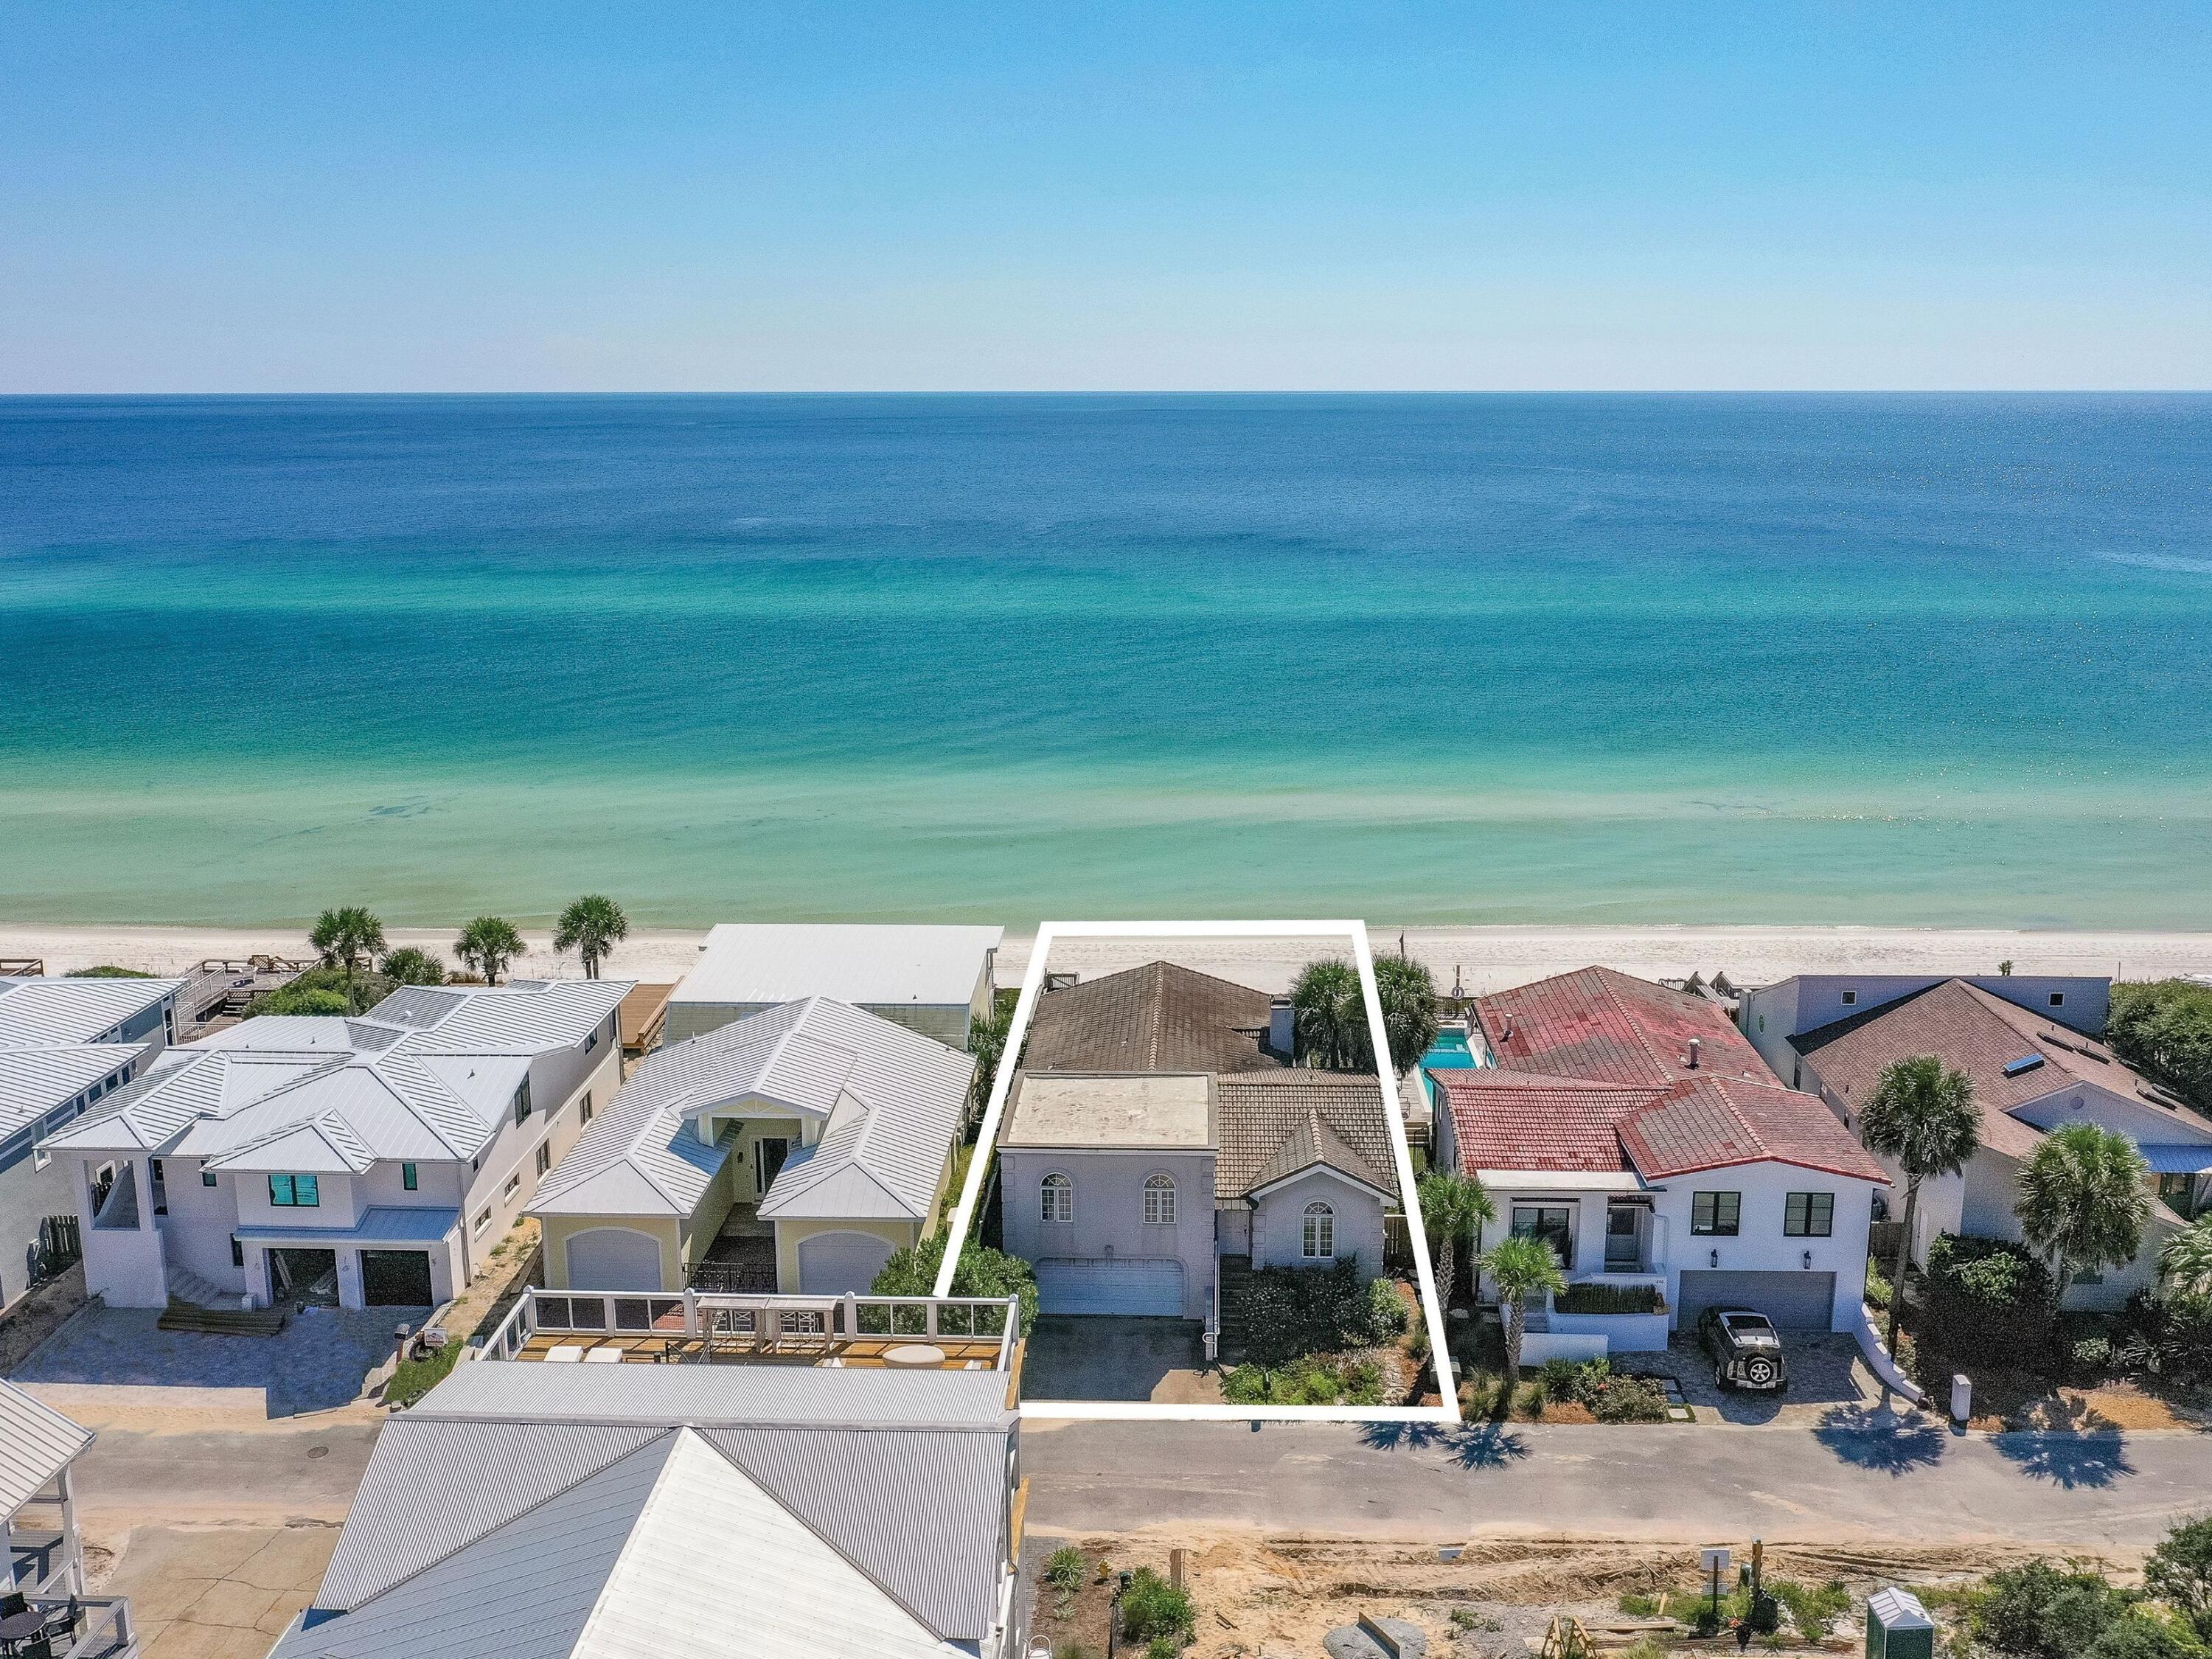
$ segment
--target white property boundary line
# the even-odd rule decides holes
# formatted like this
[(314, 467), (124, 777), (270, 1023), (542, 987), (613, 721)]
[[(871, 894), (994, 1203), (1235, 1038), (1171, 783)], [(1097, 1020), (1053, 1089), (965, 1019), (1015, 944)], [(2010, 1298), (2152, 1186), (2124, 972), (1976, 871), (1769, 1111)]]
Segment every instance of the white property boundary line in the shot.
[(968, 1176), (953, 1220), (934, 1294), (946, 1297), (995, 1152), (995, 1140), (1012, 1077), (1042, 986), (1052, 945), (1058, 938), (1348, 938), (1360, 980), (1395, 1165), (1443, 1405), (1434, 1407), (1183, 1405), (1121, 1401), (1059, 1401), (1024, 1403), (1021, 1415), (1049, 1420), (1319, 1421), (1459, 1425), (1460, 1419), (1443, 1310), (1438, 1303), (1397, 1091), (1390, 1072), (1389, 1047), (1365, 923), (1357, 921), (1044, 922), (1034, 940), (999, 1069), (994, 1081)]

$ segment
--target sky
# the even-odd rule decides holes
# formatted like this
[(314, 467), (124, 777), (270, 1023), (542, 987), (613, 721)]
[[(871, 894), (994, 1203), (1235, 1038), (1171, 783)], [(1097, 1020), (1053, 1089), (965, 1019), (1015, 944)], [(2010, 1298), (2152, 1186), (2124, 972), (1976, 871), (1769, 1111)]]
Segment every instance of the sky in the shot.
[(1978, 3), (841, 3), (283, 1), (268, 5), (12, 0), (0, 49), (0, 392), (1176, 389), (2212, 388), (2212, 5)]

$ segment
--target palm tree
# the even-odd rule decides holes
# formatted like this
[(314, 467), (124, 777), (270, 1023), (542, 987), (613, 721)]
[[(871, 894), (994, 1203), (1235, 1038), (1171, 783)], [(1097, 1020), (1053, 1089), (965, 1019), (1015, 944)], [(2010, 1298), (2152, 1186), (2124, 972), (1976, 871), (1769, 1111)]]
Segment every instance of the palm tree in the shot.
[(997, 1073), (1003, 1062), (1006, 1044), (1011, 1031), (1013, 1012), (1012, 1002), (995, 1007), (988, 1018), (972, 1022), (967, 1048), (976, 1062), (971, 1079), (969, 1114), (978, 1121), (986, 1109)]
[(1371, 1060), (1371, 1036), (1368, 1028), (1363, 992), (1357, 969), (1347, 962), (1322, 960), (1307, 963), (1291, 986), (1296, 1060), (1305, 1065), (1336, 1070), (1364, 1069)]
[(403, 947), (390, 951), (385, 956), (381, 965), (383, 974), (398, 986), (442, 986), (446, 981), (446, 966), (436, 955), (412, 947)]
[(1385, 956), (1376, 962), (1377, 988), (1394, 1073), (1402, 1073), (1410, 1069), (1435, 1041), (1439, 1027), (1434, 983), (1426, 966), (1405, 956)]
[(2149, 1217), (2148, 1164), (2131, 1139), (2085, 1121), (2066, 1125), (2047, 1135), (2020, 1167), (2016, 1212), (2026, 1243), (2051, 1259), (2055, 1282), (2054, 1309), (2062, 1299), (2074, 1273), (2122, 1267), (2133, 1261), (2141, 1247), (2142, 1230)]
[(308, 935), (309, 943), (318, 952), (324, 966), (343, 969), (349, 1009), (352, 1008), (353, 981), (356, 969), (385, 947), (385, 936), (380, 920), (364, 906), (345, 906), (323, 910)]
[(1905, 1180), (1905, 1202), (1896, 1255), (1887, 1323), (1886, 1346), (1894, 1352), (1921, 1184), (1928, 1176), (1958, 1174), (1979, 1146), (1980, 1119), (1970, 1078), (1931, 1054), (1902, 1058), (1886, 1067), (1859, 1113), (1861, 1139), (1872, 1152), (1897, 1164)]
[(2212, 1215), (2208, 1215), (2167, 1239), (2160, 1254), (2160, 1279), (2182, 1293), (2198, 1296), (2212, 1295)]
[(1509, 1235), (1481, 1256), (1480, 1266), (1489, 1274), (1498, 1292), (1504, 1316), (1505, 1359), (1504, 1397), (1509, 1406), (1513, 1391), (1518, 1385), (1527, 1303), (1538, 1296), (1564, 1291), (1566, 1282), (1559, 1257), (1548, 1241), (1526, 1235)]
[(1424, 1230), (1431, 1246), (1439, 1308), (1449, 1308), (1456, 1272), (1456, 1247), (1462, 1240), (1478, 1239), (1480, 1227), (1498, 1220), (1495, 1204), (1478, 1180), (1434, 1170), (1420, 1177), (1417, 1189)]
[(592, 895), (580, 897), (568, 906), (559, 916), (552, 944), (556, 953), (575, 949), (580, 951), (587, 980), (599, 978), (599, 963), (628, 933), (629, 923), (620, 907), (605, 896)]
[(510, 961), (523, 953), (525, 947), (518, 931), (506, 920), (494, 916), (481, 916), (471, 921), (461, 931), (455, 945), (456, 955), (465, 963), (479, 969), (489, 985), (497, 985), (500, 974)]

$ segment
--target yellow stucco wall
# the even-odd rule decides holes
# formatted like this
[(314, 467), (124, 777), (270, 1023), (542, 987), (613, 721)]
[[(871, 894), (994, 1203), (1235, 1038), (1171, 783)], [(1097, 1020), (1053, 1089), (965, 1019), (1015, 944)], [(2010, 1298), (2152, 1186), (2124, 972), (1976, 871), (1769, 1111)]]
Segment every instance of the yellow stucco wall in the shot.
[(786, 1294), (798, 1294), (799, 1281), (798, 1248), (803, 1239), (830, 1232), (860, 1232), (886, 1240), (896, 1249), (908, 1249), (919, 1241), (920, 1227), (911, 1221), (833, 1219), (779, 1220), (775, 1224), (779, 1289)]
[(550, 1217), (543, 1218), (546, 1288), (557, 1291), (568, 1289), (567, 1241), (575, 1234), (604, 1227), (615, 1227), (647, 1234), (658, 1240), (661, 1249), (661, 1289), (672, 1291), (683, 1290), (686, 1279), (683, 1240), (678, 1218), (671, 1217)]

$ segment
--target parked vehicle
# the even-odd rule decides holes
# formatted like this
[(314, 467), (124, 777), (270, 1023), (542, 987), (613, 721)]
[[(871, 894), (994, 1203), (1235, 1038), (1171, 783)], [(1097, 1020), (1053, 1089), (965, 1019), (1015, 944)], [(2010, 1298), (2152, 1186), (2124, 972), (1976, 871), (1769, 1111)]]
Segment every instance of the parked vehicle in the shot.
[(1707, 1309), (1699, 1321), (1700, 1340), (1715, 1362), (1715, 1381), (1721, 1388), (1785, 1392), (1789, 1383), (1787, 1363), (1778, 1334), (1766, 1316), (1747, 1310)]

